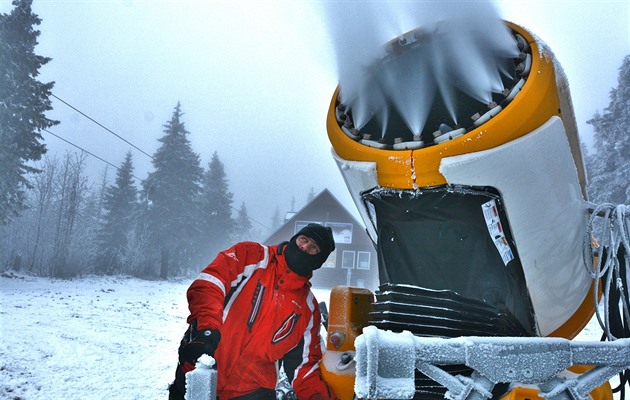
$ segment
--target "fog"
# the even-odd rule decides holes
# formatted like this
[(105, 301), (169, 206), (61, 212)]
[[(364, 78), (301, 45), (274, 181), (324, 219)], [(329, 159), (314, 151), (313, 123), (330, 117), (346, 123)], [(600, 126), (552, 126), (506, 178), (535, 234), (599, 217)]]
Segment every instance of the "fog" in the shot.
[[(175, 105), (180, 101), (194, 150), (200, 154), (204, 168), (215, 150), (224, 164), (237, 209), (244, 201), (252, 218), (269, 228), (274, 210), (289, 211), (294, 198), (296, 208), (302, 207), (311, 188), (317, 193), (327, 187), (351, 212), (354, 207), (330, 154), (331, 150), (325, 130), (325, 115), (334, 90), (348, 59), (336, 51), (332, 26), (337, 23), (357, 37), (374, 38), (375, 26), (383, 37), (393, 37), (413, 28), (413, 23), (451, 14), (462, 6), (460, 2), (351, 2), (354, 7), (374, 7), (374, 21), (359, 21), (350, 14), (332, 17), (325, 10), (326, 2), (260, 1), (156, 1), (108, 0), (102, 1), (34, 0), (33, 10), (42, 20), (38, 54), (54, 59), (41, 69), (41, 81), (55, 81), (53, 110), (48, 116), (62, 122), (50, 131), (117, 166), (131, 149), (137, 177), (144, 179), (152, 167), (149, 155), (154, 153)], [(479, 10), (494, 10), (498, 16), (524, 26), (550, 45), (564, 69), (570, 84), (579, 130), (585, 143), (592, 144), (592, 128), (585, 122), (608, 104), (608, 92), (616, 85), (617, 71), (623, 57), (630, 52), (629, 1), (500, 1), (491, 3), (478, 1)], [(43, 134), (51, 155), (77, 149), (51, 135)], [(90, 155), (87, 168), (94, 182), (99, 181), (106, 164)], [(139, 148), (141, 152), (80, 114), (84, 113)], [(0, 12), (8, 12), (13, 8), (8, 0), (0, 1)], [(422, 15), (419, 20), (407, 17), (409, 8)], [(113, 180), (114, 172), (110, 167), (109, 177)]]

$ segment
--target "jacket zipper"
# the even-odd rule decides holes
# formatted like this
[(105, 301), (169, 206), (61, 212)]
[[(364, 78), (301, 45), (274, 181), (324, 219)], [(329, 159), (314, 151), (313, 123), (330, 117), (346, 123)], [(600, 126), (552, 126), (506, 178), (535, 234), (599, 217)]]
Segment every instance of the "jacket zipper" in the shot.
[(262, 302), (265, 289), (262, 285), (260, 281), (258, 281), (252, 299), (252, 309), (249, 316), (247, 324), (249, 331), (250, 333), (254, 323), (260, 311), (260, 307)]

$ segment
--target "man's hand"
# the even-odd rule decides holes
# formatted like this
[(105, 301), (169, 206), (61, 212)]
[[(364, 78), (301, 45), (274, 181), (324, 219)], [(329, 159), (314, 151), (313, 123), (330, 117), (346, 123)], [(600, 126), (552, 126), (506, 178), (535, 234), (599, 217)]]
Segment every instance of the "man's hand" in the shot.
[(191, 328), (188, 342), (183, 344), (180, 348), (180, 360), (194, 367), (198, 358), (203, 354), (207, 354), (213, 357), (219, 343), (221, 336), (220, 332), (218, 330), (208, 329), (198, 331), (193, 328)]

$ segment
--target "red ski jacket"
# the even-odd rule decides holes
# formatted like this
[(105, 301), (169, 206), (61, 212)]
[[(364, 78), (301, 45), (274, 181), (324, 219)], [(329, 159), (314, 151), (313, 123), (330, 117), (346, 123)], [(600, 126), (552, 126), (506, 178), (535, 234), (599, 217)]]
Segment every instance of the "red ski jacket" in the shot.
[(278, 371), (282, 363), (299, 400), (319, 399), (330, 400), (336, 398), (323, 379), (318, 365), (322, 356), (320, 330), (321, 315), (308, 278), (297, 275), (289, 269), (280, 250), (285, 244), (269, 247), (253, 242), (241, 242), (220, 253), (200, 274), (188, 289), (187, 295), (190, 313), (188, 324), (196, 319), (198, 329), (220, 329), (221, 340), (215, 354), (218, 370), (217, 394), (221, 400), (225, 400), (244, 395), (261, 388), (275, 389)]

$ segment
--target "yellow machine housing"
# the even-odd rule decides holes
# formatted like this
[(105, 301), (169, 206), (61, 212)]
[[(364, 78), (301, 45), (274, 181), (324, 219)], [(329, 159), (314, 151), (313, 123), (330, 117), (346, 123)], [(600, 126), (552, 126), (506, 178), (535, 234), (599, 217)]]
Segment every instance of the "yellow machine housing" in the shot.
[[(333, 94), (327, 117), (327, 130), (335, 159), (372, 239), (379, 243), (379, 222), (364, 195), (376, 189), (387, 189), (410, 193), (442, 187), (491, 187), (496, 189), (504, 205), (508, 228), (512, 230), (514, 250), (521, 258), (523, 273), (533, 308), (536, 335), (573, 339), (592, 318), (595, 309), (592, 283), (583, 264), (580, 244), (586, 217), (586, 180), (575, 120), (566, 77), (549, 48), (520, 26), (507, 22), (507, 26), (516, 37), (526, 40), (529, 74), (514, 86), (515, 96), (501, 105), (500, 109), (459, 136), (424, 146), (373, 145), (362, 139), (361, 132), (345, 124), (345, 106), (340, 99), (340, 87)], [(345, 337), (342, 347), (328, 341), (322, 369), (325, 377), (340, 399), (349, 400), (354, 396), (352, 366), (343, 367), (342, 354), (352, 354), (354, 339), (369, 322), (369, 312), (373, 294), (368, 290), (343, 287), (331, 291), (329, 332), (342, 332)], [(536, 390), (516, 387), (502, 398), (508, 400), (538, 399)], [(604, 385), (592, 393), (593, 399), (611, 399), (610, 385)], [(388, 45), (397, 46), (398, 41), (394, 40)]]
[(344, 133), (336, 117), (336, 110), (340, 101), (339, 97), (340, 89), (336, 90), (332, 98), (327, 117), (327, 130), (330, 141), (337, 155), (344, 160), (375, 162), (378, 173), (378, 186), (400, 189), (409, 189), (442, 185), (448, 183), (439, 171), (440, 161), (446, 157), (490, 149), (509, 142), (531, 132), (545, 123), (552, 116), (561, 116), (575, 161), (581, 185), (585, 194), (586, 181), (576, 124), (566, 78), (560, 70), (556, 71), (555, 57), (544, 44), (536, 42), (531, 34), (515, 24), (508, 22), (508, 27), (525, 38), (531, 47), (531, 70), (535, 72), (530, 75), (517, 96), (503, 110), (484, 124), (460, 137), (444, 143), (415, 150), (387, 150), (363, 145)]

